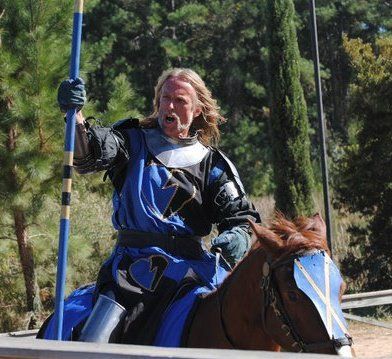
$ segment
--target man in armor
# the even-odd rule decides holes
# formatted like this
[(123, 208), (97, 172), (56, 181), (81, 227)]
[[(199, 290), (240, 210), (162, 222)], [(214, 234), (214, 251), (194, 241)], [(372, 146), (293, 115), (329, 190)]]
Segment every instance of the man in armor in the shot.
[[(197, 283), (212, 289), (221, 283), (230, 270), (249, 250), (251, 243), (249, 221), (260, 222), (260, 218), (253, 205), (249, 202), (235, 167), (225, 155), (215, 147), (219, 139), (218, 125), (224, 121), (216, 102), (198, 74), (191, 70), (175, 68), (163, 72), (155, 86), (154, 112), (144, 120), (130, 119), (122, 120), (109, 127), (91, 126), (84, 118), (81, 111), (77, 112), (74, 164), (77, 171), (82, 174), (105, 170), (114, 185), (112, 223), (118, 234), (118, 240), (111, 256), (101, 267), (94, 291), (94, 302), (102, 295), (120, 305), (124, 310), (121, 315), (122, 334), (113, 339), (114, 327), (107, 329), (108, 321), (99, 323), (93, 318), (102, 314), (94, 310), (79, 334), (79, 340), (129, 342), (139, 344), (152, 344), (157, 320), (184, 283)], [(65, 80), (59, 87), (58, 100), (63, 111), (73, 108), (81, 109), (86, 99), (83, 80)], [(210, 233), (214, 223), (220, 234), (211, 241), (211, 251), (221, 253), (222, 261), (216, 264), (216, 256), (206, 250), (202, 237)], [(151, 337), (139, 335), (143, 327), (148, 328)], [(99, 327), (100, 334), (90, 334)]]

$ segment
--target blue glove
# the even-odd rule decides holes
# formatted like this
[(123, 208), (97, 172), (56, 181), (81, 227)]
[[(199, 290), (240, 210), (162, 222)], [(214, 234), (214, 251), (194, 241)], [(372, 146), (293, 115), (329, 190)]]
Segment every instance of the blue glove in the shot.
[(211, 240), (211, 251), (214, 252), (217, 247), (221, 248), (223, 256), (231, 266), (235, 265), (237, 262), (243, 258), (250, 248), (251, 240), (250, 235), (246, 231), (239, 227), (235, 227), (231, 229), (223, 232), (218, 236)]
[(79, 112), (84, 105), (86, 101), (86, 94), (84, 81), (80, 78), (76, 78), (75, 80), (68, 79), (63, 81), (60, 85), (58, 91), (58, 95), (57, 97), (58, 103), (62, 112), (67, 112), (68, 110), (76, 108)]

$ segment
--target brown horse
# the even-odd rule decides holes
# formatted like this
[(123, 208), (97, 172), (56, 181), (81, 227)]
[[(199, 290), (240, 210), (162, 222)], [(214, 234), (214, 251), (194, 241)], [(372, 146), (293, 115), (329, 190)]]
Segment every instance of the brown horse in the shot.
[[(294, 279), (294, 261), (300, 256), (329, 252), (325, 237), (325, 224), (319, 214), (309, 218), (300, 218), (291, 223), (281, 215), (277, 215), (269, 229), (252, 223), (252, 227), (257, 238), (249, 253), (235, 268), (232, 273), (216, 291), (202, 298), (194, 316), (186, 343), (187, 347), (227, 348), (278, 351), (282, 348), (288, 351), (333, 354), (351, 356), (351, 339), (344, 325), (340, 322), (344, 334), (344, 338), (335, 338), (329, 334), (314, 304), (298, 287)], [(336, 296), (341, 296), (344, 290), (342, 285)], [(339, 311), (335, 308), (333, 314)]]

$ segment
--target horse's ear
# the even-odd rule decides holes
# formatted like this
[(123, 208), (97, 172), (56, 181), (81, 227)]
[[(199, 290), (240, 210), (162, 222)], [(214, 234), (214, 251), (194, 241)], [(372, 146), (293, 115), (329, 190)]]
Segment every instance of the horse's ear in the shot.
[(282, 245), (281, 241), (277, 238), (278, 236), (272, 231), (267, 228), (260, 225), (251, 221), (249, 221), (249, 223), (259, 242), (267, 247), (272, 251), (276, 251), (279, 250)]
[(321, 213), (316, 213), (316, 214), (312, 216), (313, 222), (311, 229), (315, 231), (316, 232), (320, 233), (320, 235), (324, 238), (326, 238), (326, 225), (323, 219), (320, 214)]

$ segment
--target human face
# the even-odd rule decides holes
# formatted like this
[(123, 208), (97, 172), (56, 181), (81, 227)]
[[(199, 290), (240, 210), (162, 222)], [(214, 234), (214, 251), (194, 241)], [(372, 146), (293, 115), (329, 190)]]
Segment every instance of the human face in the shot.
[(168, 78), (163, 85), (159, 101), (158, 120), (163, 131), (167, 136), (175, 139), (189, 137), (189, 130), (194, 118), (200, 115), (201, 111), (200, 107), (196, 105), (197, 97), (195, 90), (190, 84), (176, 77)]

